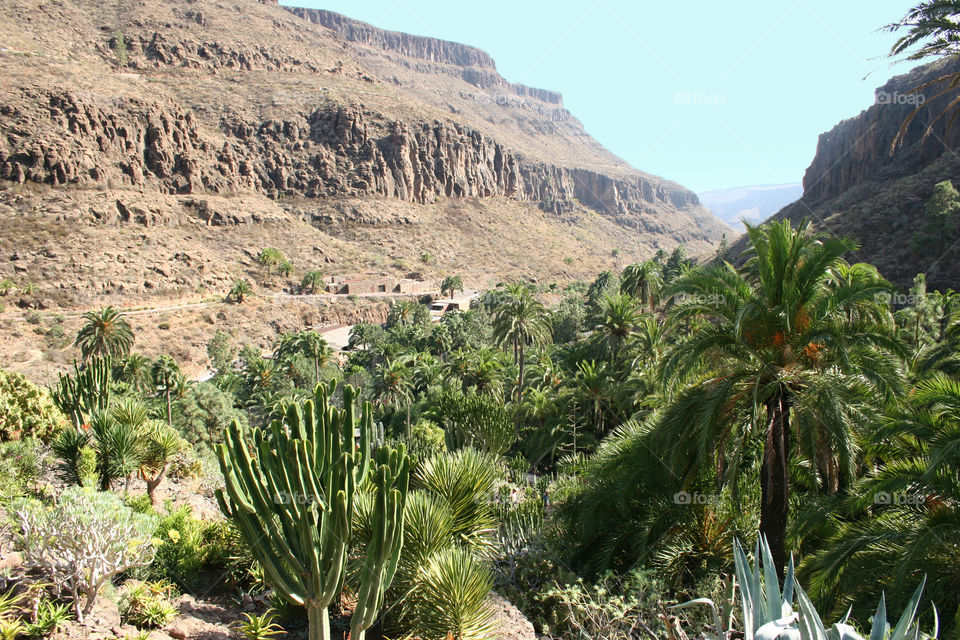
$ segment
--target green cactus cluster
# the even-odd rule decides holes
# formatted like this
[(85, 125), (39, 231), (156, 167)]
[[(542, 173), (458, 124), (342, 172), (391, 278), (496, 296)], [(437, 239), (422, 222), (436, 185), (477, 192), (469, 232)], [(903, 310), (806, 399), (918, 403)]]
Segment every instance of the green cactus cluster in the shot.
[(395, 573), (403, 541), (403, 513), (409, 482), (409, 460), (403, 446), (372, 449), (373, 426), (371, 405), (365, 402), (358, 417), (355, 402), (357, 391), (348, 385), (343, 388), (343, 410), (332, 406), (330, 400), (337, 387), (336, 381), (318, 384), (313, 399), (287, 407), (281, 419), (274, 420), (266, 429), (244, 427), (236, 422), (228, 429), (224, 443), (217, 450), (226, 490), (216, 494), (222, 511), (235, 522), (273, 587), (286, 599), (307, 609), (311, 640), (330, 639), (328, 608), (343, 588), (353, 522), (354, 504), (363, 483), (372, 488), (374, 507), (371, 536), (356, 591), (357, 603), (351, 622), (351, 639), (362, 640), (366, 629), (372, 625)]
[(106, 410), (110, 406), (112, 378), (112, 366), (110, 357), (93, 357), (91, 361), (82, 367), (74, 360), (74, 373), (70, 375), (59, 374), (57, 387), (53, 391), (53, 400), (78, 428), (87, 422), (92, 414)]

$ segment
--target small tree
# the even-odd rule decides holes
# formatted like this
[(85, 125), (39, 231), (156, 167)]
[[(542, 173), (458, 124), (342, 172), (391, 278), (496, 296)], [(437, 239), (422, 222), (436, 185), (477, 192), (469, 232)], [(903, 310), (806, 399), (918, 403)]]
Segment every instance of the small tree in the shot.
[(182, 374), (175, 360), (171, 357), (164, 354), (159, 357), (154, 364), (152, 372), (156, 388), (159, 393), (164, 396), (166, 405), (166, 414), (168, 425), (172, 426), (172, 396), (179, 388), (182, 384), (183, 380)]
[(73, 487), (65, 489), (56, 505), (50, 508), (35, 500), (23, 501), (16, 510), (21, 532), (16, 541), (26, 567), (40, 572), (62, 592), (69, 594), (73, 601), (77, 620), (81, 621), (92, 609), (100, 589), (116, 575), (151, 562), (156, 552), (150, 537), (154, 525), (149, 517), (135, 512), (114, 494)]
[(234, 283), (228, 294), (228, 299), (231, 299), (238, 303), (243, 303), (246, 297), (253, 295), (253, 288), (249, 281), (245, 279), (237, 279)]
[(455, 276), (446, 276), (441, 285), (441, 294), (445, 294), (449, 292), (449, 296), (452, 298), (456, 291), (464, 292), (464, 287), (462, 279), (459, 275)]
[(324, 280), (324, 276), (322, 272), (318, 270), (311, 270), (304, 275), (300, 287), (302, 292), (314, 294), (319, 290), (323, 290)]

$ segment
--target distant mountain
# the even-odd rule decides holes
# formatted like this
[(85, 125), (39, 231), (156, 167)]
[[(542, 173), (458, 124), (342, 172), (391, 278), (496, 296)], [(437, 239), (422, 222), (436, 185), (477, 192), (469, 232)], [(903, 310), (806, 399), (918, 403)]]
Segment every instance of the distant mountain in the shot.
[(698, 194), (701, 204), (740, 232), (745, 229), (740, 221), (744, 218), (751, 222), (759, 222), (773, 215), (785, 206), (798, 200), (803, 195), (803, 187), (801, 183), (751, 186), (709, 191)]

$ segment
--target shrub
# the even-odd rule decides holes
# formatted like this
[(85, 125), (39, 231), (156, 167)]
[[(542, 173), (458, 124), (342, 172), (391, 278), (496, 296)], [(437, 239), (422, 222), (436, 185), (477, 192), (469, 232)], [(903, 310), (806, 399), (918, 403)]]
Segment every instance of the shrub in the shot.
[(300, 288), (302, 292), (316, 293), (318, 289), (322, 290), (324, 286), (324, 276), (322, 271), (316, 270), (311, 270), (305, 274), (301, 281)]
[(72, 617), (68, 606), (64, 604), (57, 604), (43, 599), (38, 605), (35, 613), (34, 620), (23, 625), (23, 632), (27, 637), (34, 638), (44, 638), (48, 637), (56, 631), (60, 625)]
[(132, 581), (125, 586), (119, 602), (119, 610), (122, 623), (131, 624), (140, 629), (160, 628), (167, 625), (177, 614), (177, 610), (171, 602), (170, 597), (174, 590), (173, 586), (164, 581), (146, 582), (138, 582)]
[(247, 422), (245, 413), (234, 407), (234, 395), (220, 390), (214, 383), (202, 382), (190, 386), (184, 396), (176, 401), (174, 409), (174, 426), (184, 437), (187, 441), (196, 446), (209, 448), (222, 441), (222, 435), (230, 424), (236, 419), (244, 426)]
[(283, 254), (278, 249), (271, 247), (266, 247), (260, 250), (257, 260), (261, 265), (269, 267), (275, 267), (282, 263), (281, 262), (286, 260)]
[(269, 640), (273, 637), (287, 633), (274, 621), (278, 616), (276, 612), (271, 608), (260, 615), (256, 615), (248, 613), (243, 613), (244, 620), (239, 620), (234, 623), (234, 627), (240, 637), (246, 640)]
[(42, 471), (48, 457), (48, 451), (38, 440), (28, 438), (14, 442), (0, 443), (0, 501), (5, 502), (10, 499), (26, 495), (36, 483)]
[(66, 416), (56, 407), (47, 391), (33, 384), (22, 374), (0, 370), (0, 442), (23, 437), (35, 437), (47, 443), (56, 432), (67, 424)]
[(423, 419), (412, 425), (409, 436), (406, 441), (407, 449), (412, 461), (411, 467), (415, 468), (420, 461), (424, 461), (436, 455), (445, 453), (447, 449), (445, 442), (445, 437), (443, 429), (431, 421)]
[(152, 518), (134, 512), (116, 495), (83, 488), (68, 488), (63, 491), (58, 502), (50, 507), (35, 500), (22, 500), (15, 510), (21, 531), (16, 540), (26, 567), (41, 572), (59, 591), (69, 594), (73, 601), (78, 621), (91, 611), (99, 590), (117, 574), (150, 563), (155, 556), (155, 547), (150, 538)]
[(163, 542), (157, 548), (155, 559), (146, 574), (152, 580), (168, 580), (189, 588), (199, 585), (200, 574), (207, 562), (210, 551), (206, 543), (205, 534), (207, 527), (203, 521), (193, 517), (192, 510), (187, 504), (161, 516), (153, 535)]

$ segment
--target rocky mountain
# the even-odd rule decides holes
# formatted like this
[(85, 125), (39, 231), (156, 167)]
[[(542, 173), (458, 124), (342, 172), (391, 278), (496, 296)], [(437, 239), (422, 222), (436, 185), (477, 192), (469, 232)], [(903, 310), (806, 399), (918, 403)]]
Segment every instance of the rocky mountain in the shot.
[(756, 223), (763, 221), (784, 207), (800, 198), (803, 193), (802, 183), (779, 185), (762, 185), (716, 190), (699, 193), (698, 196), (702, 204), (718, 217), (732, 227), (740, 231), (745, 230), (740, 220), (745, 219), (749, 222)]
[[(464, 253), (479, 276), (502, 277), (517, 268), (469, 253), (485, 239), (464, 237), (462, 227), (475, 219), (504, 244), (512, 240), (499, 222), (541, 227), (538, 251), (502, 247), (528, 254), (530, 275), (563, 276), (554, 265), (571, 256), (580, 269), (606, 259), (614, 248), (637, 257), (679, 243), (707, 249), (725, 230), (692, 192), (672, 182), (635, 170), (589, 137), (557, 93), (510, 83), (499, 75), (489, 54), (465, 45), (386, 31), (330, 12), (290, 8), (249, 0), (155, 0), (118, 4), (79, 0), (10, 0), (0, 7), (0, 204), (8, 230), (30, 213), (40, 246), (59, 240), (51, 234), (41, 240), (38, 228), (68, 217), (71, 229), (169, 227), (168, 239), (180, 239), (198, 225), (261, 225), (301, 226), (300, 244), (327, 244), (331, 236), (350, 246), (324, 252), (326, 264), (350, 258), (352, 267), (377, 266), (377, 251), (359, 240), (363, 233), (381, 227), (428, 225), (435, 246), (414, 244), (419, 233), (396, 233), (397, 242), (412, 245), (396, 261), (407, 262), (425, 253)], [(204, 273), (172, 266), (183, 283), (167, 282), (153, 270), (155, 258), (129, 260), (129, 266), (114, 275), (115, 287), (63, 282), (81, 293), (151, 292), (168, 286), (218, 287), (235, 275), (221, 263), (232, 259), (196, 245), (212, 264)], [(42, 247), (28, 244), (19, 248), (21, 272), (1, 263), (0, 276), (58, 271), (63, 260), (47, 264)], [(577, 238), (575, 256), (558, 254), (570, 235)], [(88, 295), (60, 297), (64, 304), (90, 302)], [(59, 253), (82, 262), (68, 240)], [(10, 254), (10, 237), (5, 235), (3, 250)]]
[[(924, 204), (930, 197), (936, 183), (949, 179), (960, 186), (960, 161), (955, 153), (960, 143), (960, 128), (951, 125), (951, 116), (936, 118), (958, 94), (955, 90), (938, 95), (949, 87), (936, 80), (949, 73), (960, 71), (960, 60), (951, 60), (925, 65), (893, 78), (876, 90), (874, 104), (857, 116), (843, 121), (819, 138), (816, 155), (803, 180), (803, 198), (776, 213), (775, 218), (795, 221), (808, 217), (816, 228), (855, 239), (861, 247), (852, 258), (872, 262), (887, 278), (906, 288), (918, 272), (926, 273), (929, 285), (938, 288), (956, 288), (960, 274), (960, 248), (955, 244), (960, 238), (947, 238), (942, 249), (930, 249), (941, 242), (923, 242)], [(919, 111), (908, 127), (902, 145), (891, 152), (891, 146), (905, 120), (919, 106)], [(924, 134), (931, 121), (933, 125), (931, 135)]]

